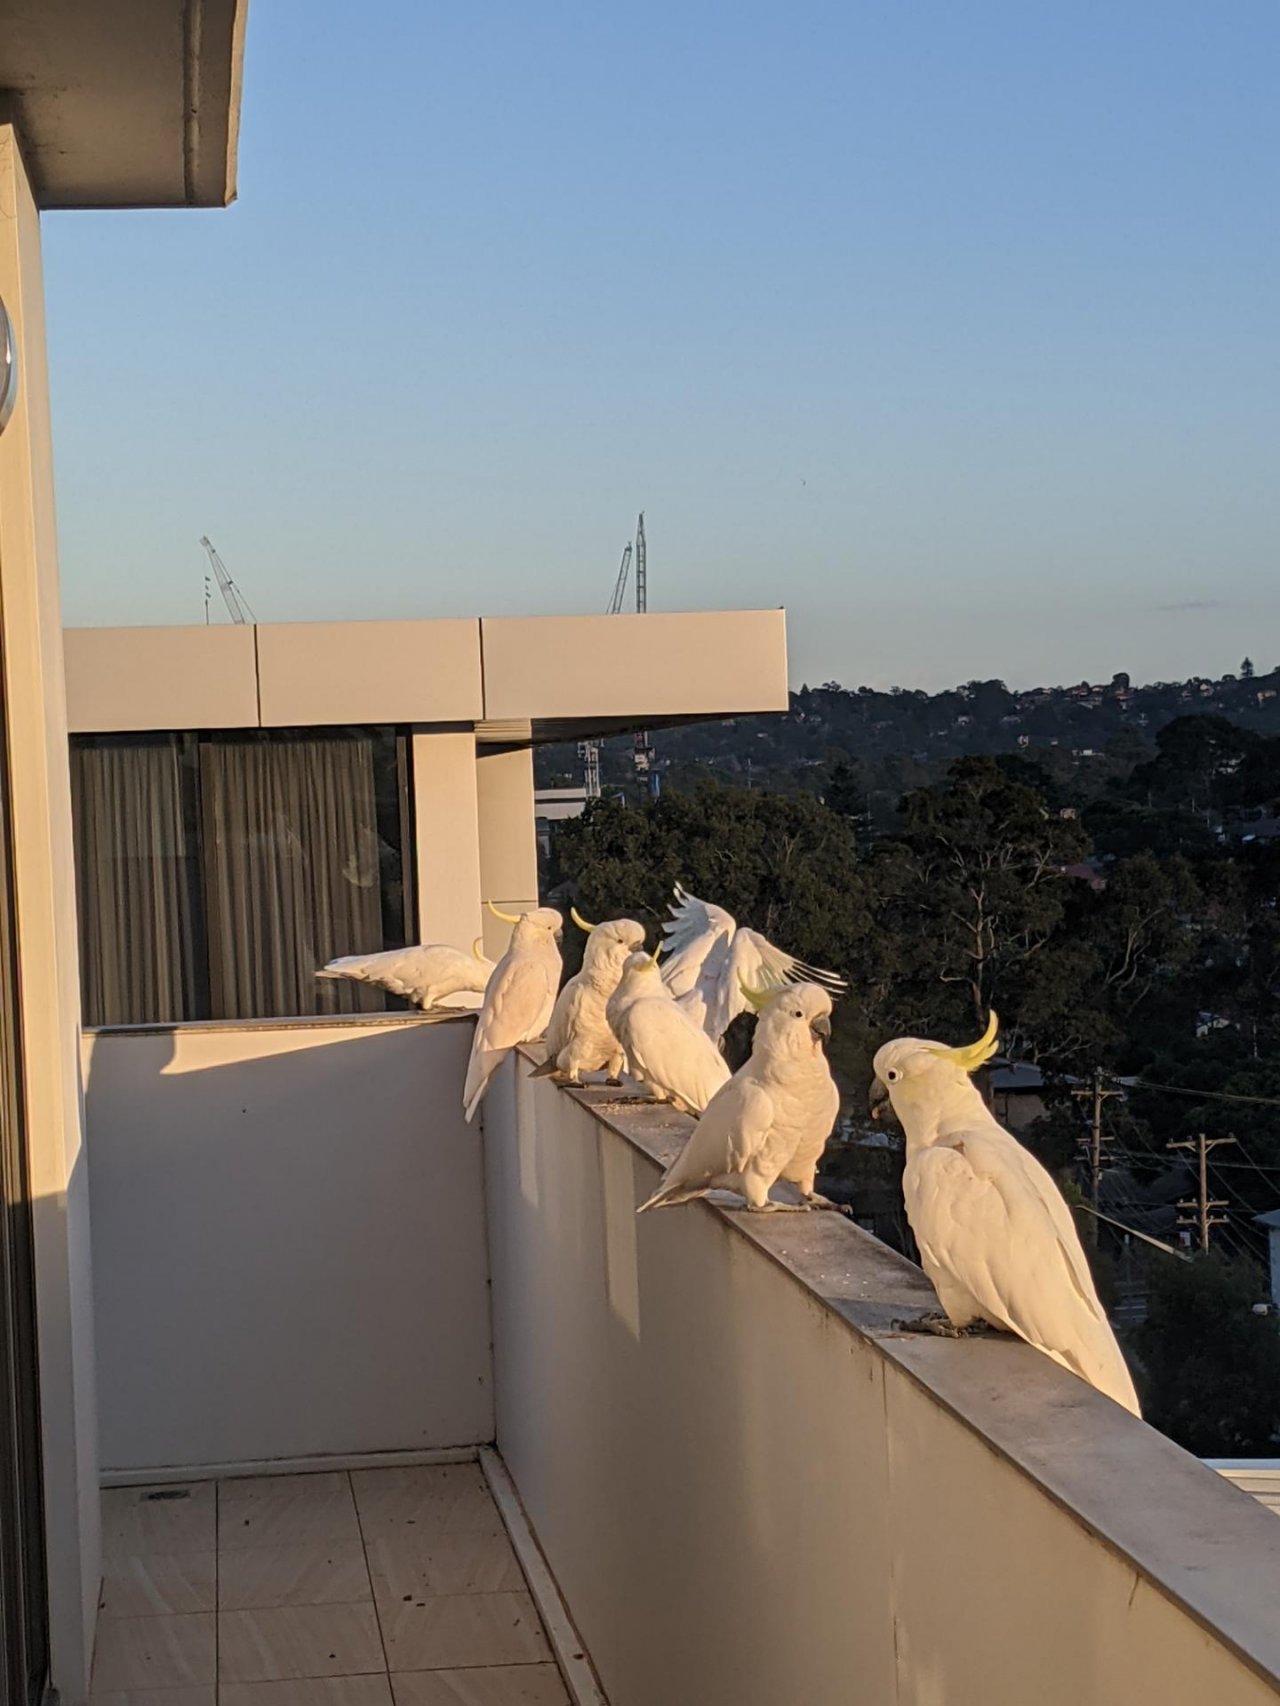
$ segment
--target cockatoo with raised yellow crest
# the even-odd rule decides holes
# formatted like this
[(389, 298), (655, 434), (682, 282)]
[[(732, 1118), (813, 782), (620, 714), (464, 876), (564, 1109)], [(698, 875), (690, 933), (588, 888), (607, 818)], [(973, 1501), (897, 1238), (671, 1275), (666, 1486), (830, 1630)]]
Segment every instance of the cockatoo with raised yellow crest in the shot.
[(636, 951), (626, 960), (621, 981), (606, 1006), (607, 1021), (625, 1051), (628, 1073), (639, 1078), (656, 1098), (671, 1101), (679, 1110), (698, 1115), (730, 1075), (728, 1067), (713, 1040), (673, 999), (658, 970), (657, 955)]
[[(470, 953), (446, 944), (422, 944), (365, 955), (344, 956), (331, 961), (316, 973), (317, 978), (354, 980), (374, 985), (410, 1001), (423, 1010), (437, 1008), (453, 996), (461, 994), (476, 996), (482, 994), (494, 969), (494, 963), (482, 955), (478, 938)], [(455, 1003), (457, 1010), (477, 1003)]]
[(558, 943), (564, 923), (555, 909), (538, 907), (523, 915), (506, 914), (489, 903), (492, 913), (514, 926), (507, 951), (499, 960), (489, 980), (473, 1038), (463, 1094), (464, 1116), (469, 1123), (495, 1070), (508, 1053), (519, 1044), (539, 1038), (545, 1033), (558, 993), (562, 964)]
[[(671, 1165), (656, 1192), (638, 1211), (685, 1202), (715, 1188), (733, 1190), (744, 1198), (747, 1208), (757, 1212), (834, 1206), (815, 1193), (816, 1168), (839, 1111), (839, 1097), (822, 1044), (830, 1037), (831, 996), (817, 984), (801, 983), (770, 995), (748, 990), (747, 999), (759, 1014), (750, 1059), (712, 1096), (680, 1156)], [(797, 1185), (803, 1203), (777, 1203), (770, 1198), (771, 1187), (781, 1179)]]
[(604, 1070), (610, 1079), (619, 1079), (625, 1062), (624, 1051), (608, 1022), (606, 1008), (621, 979), (626, 960), (632, 952), (643, 947), (645, 930), (641, 923), (624, 917), (591, 925), (571, 907), (571, 916), (578, 927), (588, 933), (582, 969), (564, 984), (557, 999), (546, 1033), (547, 1059), (532, 1075), (536, 1077), (556, 1075), (578, 1084), (583, 1072)]
[(910, 1037), (882, 1045), (874, 1057), (873, 1114), (887, 1099), (905, 1132), (906, 1159), (903, 1183), (906, 1211), (925, 1271), (937, 1291), (946, 1319), (918, 1324), (955, 1331), (983, 1322), (1017, 1335), (1136, 1415), (1140, 1413), (1133, 1381), (1100, 1302), (1070, 1210), (1047, 1170), (993, 1118), (970, 1078), (996, 1052), (998, 1024), (994, 1011), (982, 1039), (962, 1049)]
[(770, 992), (801, 981), (815, 982), (838, 996), (847, 986), (839, 975), (810, 966), (773, 945), (760, 933), (738, 925), (729, 911), (701, 900), (677, 885), (670, 919), (663, 924), (667, 954), (662, 975), (673, 996), (718, 1045), (732, 1021), (747, 1009), (744, 987)]

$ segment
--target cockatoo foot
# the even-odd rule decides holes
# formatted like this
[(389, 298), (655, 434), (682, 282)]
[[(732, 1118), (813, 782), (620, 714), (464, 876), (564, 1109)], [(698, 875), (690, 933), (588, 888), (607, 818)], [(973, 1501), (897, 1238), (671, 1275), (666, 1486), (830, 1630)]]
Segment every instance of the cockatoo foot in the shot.
[(805, 1212), (807, 1205), (801, 1204), (786, 1203), (769, 1200), (761, 1204), (753, 1204), (748, 1202), (743, 1205), (746, 1213)]
[(969, 1335), (972, 1329), (958, 1327), (952, 1323), (946, 1315), (941, 1313), (936, 1313), (909, 1319), (900, 1319), (892, 1322), (893, 1328), (900, 1331), (927, 1334), (950, 1338), (961, 1338)]
[(803, 1204), (807, 1209), (833, 1211), (852, 1217), (853, 1212), (850, 1205), (835, 1202), (815, 1192), (802, 1195)]

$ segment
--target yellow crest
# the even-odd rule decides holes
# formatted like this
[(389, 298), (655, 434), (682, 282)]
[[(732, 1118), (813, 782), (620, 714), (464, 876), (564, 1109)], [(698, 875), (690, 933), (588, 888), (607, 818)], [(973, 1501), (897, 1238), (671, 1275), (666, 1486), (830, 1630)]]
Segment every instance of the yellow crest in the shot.
[(502, 921), (513, 925), (519, 922), (521, 915), (514, 915), (500, 910), (490, 898), (486, 904), (493, 915)]
[(999, 1023), (996, 1012), (992, 1008), (984, 1035), (977, 1042), (954, 1049), (934, 1044), (934, 1052), (958, 1065), (969, 1074), (976, 1073), (997, 1052)]
[(778, 991), (774, 989), (756, 989), (749, 985), (739, 976), (739, 985), (741, 993), (752, 1011), (759, 1014)]
[(475, 959), (482, 961), (485, 957), (482, 950), (483, 946), (483, 938), (479, 936), (473, 940), (472, 949), (472, 954)]
[(589, 933), (597, 927), (595, 925), (585, 920), (578, 912), (575, 906), (571, 905), (570, 910), (570, 914), (573, 921), (577, 927), (585, 933)]

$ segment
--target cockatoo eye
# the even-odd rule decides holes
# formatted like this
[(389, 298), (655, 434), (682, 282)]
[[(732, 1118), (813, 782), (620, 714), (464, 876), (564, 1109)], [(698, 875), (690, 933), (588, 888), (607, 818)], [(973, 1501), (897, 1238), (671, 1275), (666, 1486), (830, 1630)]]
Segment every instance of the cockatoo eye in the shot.
[(895, 1083), (899, 1081), (901, 1077), (901, 1073), (899, 1069), (895, 1068), (889, 1068), (886, 1073), (886, 1079), (888, 1083)]

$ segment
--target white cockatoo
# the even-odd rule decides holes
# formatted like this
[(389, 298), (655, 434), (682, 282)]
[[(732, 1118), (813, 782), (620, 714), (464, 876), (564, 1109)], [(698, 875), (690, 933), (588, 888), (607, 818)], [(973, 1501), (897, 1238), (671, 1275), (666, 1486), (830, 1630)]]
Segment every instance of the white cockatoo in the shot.
[[(817, 984), (801, 983), (767, 996), (747, 992), (759, 1015), (750, 1059), (712, 1097), (680, 1156), (671, 1165), (656, 1192), (638, 1211), (685, 1202), (717, 1187), (738, 1192), (753, 1212), (833, 1206), (814, 1192), (817, 1165), (838, 1114), (839, 1097), (822, 1044), (830, 1035), (831, 996)], [(781, 1179), (798, 1186), (803, 1204), (772, 1202), (770, 1188)]]
[(700, 1114), (716, 1091), (730, 1076), (728, 1067), (711, 1037), (674, 1001), (658, 970), (657, 956), (638, 951), (627, 958), (620, 983), (605, 1007), (608, 1023), (624, 1049), (629, 1073), (639, 1078), (657, 1099), (669, 1100), (686, 1113)]
[(332, 960), (316, 973), (317, 978), (354, 980), (374, 985), (409, 1000), (424, 1011), (440, 1006), (449, 997), (460, 994), (482, 995), (495, 964), (482, 955), (479, 937), (469, 952), (445, 944), (424, 944), (365, 955), (345, 956)]
[(810, 966), (771, 944), (762, 934), (739, 925), (727, 910), (703, 901), (677, 885), (670, 919), (663, 925), (667, 955), (662, 975), (673, 996), (718, 1045), (732, 1021), (748, 1008), (743, 986), (769, 992), (802, 981), (814, 982), (838, 995), (846, 989), (845, 980), (833, 973)]
[(571, 907), (572, 920), (588, 934), (582, 968), (560, 991), (546, 1031), (547, 1058), (533, 1076), (560, 1075), (577, 1084), (583, 1072), (605, 1070), (609, 1079), (619, 1079), (624, 1063), (624, 1050), (607, 1021), (606, 1006), (621, 980), (624, 964), (632, 952), (643, 947), (645, 930), (641, 923), (624, 917), (591, 925)]
[(544, 1035), (556, 1001), (562, 968), (558, 941), (564, 924), (558, 911), (540, 906), (521, 916), (501, 912), (489, 902), (491, 912), (514, 926), (507, 950), (490, 977), (475, 1028), (463, 1095), (464, 1116), (469, 1123), (494, 1071), (513, 1047)]
[(920, 1325), (956, 1331), (982, 1321), (1017, 1335), (1133, 1413), (1140, 1414), (1133, 1381), (1098, 1297), (1070, 1209), (1046, 1169), (995, 1121), (970, 1078), (995, 1052), (998, 1023), (993, 1011), (984, 1038), (962, 1049), (908, 1037), (887, 1043), (874, 1055), (873, 1114), (888, 1099), (905, 1133), (906, 1159), (903, 1184), (906, 1210), (925, 1271), (937, 1291), (946, 1319)]

